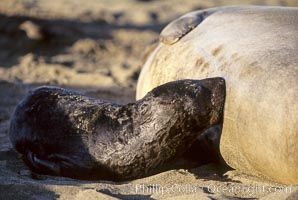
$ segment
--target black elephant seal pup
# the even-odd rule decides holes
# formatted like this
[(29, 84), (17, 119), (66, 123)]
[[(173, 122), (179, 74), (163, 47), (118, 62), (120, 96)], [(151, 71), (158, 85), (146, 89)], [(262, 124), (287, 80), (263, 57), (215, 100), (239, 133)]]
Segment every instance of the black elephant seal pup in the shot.
[(223, 110), (225, 98), (225, 82), (220, 77), (202, 80), (184, 80), (172, 82), (159, 86), (151, 91), (142, 99), (136, 102), (125, 105), (121, 105), (88, 97), (75, 92), (55, 87), (40, 87), (29, 93), (17, 106), (10, 125), (10, 139), (15, 149), (22, 154), (25, 162), (33, 172), (83, 179), (99, 179), (119, 181), (135, 179), (153, 174), (155, 170), (180, 156), (195, 142), (196, 138), (208, 128), (222, 123)]

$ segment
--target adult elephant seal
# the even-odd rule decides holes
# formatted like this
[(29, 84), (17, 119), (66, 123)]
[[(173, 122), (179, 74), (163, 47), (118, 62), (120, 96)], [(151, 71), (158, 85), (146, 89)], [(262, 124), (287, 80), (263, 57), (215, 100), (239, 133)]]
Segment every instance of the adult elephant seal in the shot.
[(145, 93), (157, 86), (170, 81), (185, 79), (202, 79), (210, 77), (223, 77), (226, 82), (227, 95), (225, 105), (223, 129), (220, 142), (220, 151), (227, 164), (234, 168), (253, 175), (264, 176), (278, 182), (286, 184), (293, 184), (298, 183), (298, 124), (297, 120), (298, 108), (298, 8), (245, 6), (246, 7), (222, 7), (192, 12), (183, 16), (169, 24), (162, 32), (160, 37), (161, 42), (150, 56), (145, 64), (140, 76), (137, 89), (137, 98), (143, 97)]
[(197, 137), (210, 127), (222, 125), (223, 108), (225, 99), (225, 83), (222, 77), (202, 80), (185, 80), (168, 83), (155, 88), (139, 101), (125, 105), (120, 105), (88, 97), (65, 89), (54, 87), (40, 87), (28, 94), (18, 105), (11, 121), (10, 130), (10, 139), (15, 149), (22, 154), (25, 162), (34, 172), (87, 179), (100, 179), (121, 181), (144, 177), (155, 173), (166, 164), (179, 157), (195, 142)]

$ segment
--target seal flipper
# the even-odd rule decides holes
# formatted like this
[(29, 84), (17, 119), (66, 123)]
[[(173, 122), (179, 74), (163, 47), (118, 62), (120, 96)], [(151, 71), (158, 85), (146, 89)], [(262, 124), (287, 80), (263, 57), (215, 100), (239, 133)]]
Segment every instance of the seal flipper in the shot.
[(162, 31), (160, 35), (160, 41), (164, 43), (165, 44), (170, 45), (175, 43), (181, 39), (179, 38), (181, 38), (193, 29), (199, 24), (204, 20), (202, 19), (204, 19), (202, 15), (196, 16), (198, 15), (192, 15), (190, 16), (182, 16), (182, 17), (175, 20), (165, 27)]
[[(85, 178), (86, 174), (88, 174), (92, 173), (93, 169), (91, 167), (87, 167), (79, 164), (81, 163), (76, 161), (78, 160), (69, 156), (65, 156), (57, 154), (52, 154), (48, 156), (46, 157), (48, 158), (41, 158), (36, 154), (35, 154), (30, 151), (28, 153), (23, 155), (23, 160), (31, 170), (37, 173), (44, 174), (46, 174), (58, 176), (62, 174), (64, 174), (64, 176), (71, 177)], [(84, 173), (79, 173), (82, 172)]]
[(190, 162), (194, 163), (198, 166), (212, 162), (217, 163), (221, 163), (223, 160), (220, 154), (219, 144), (220, 142), (220, 138), (222, 130), (222, 126), (223, 125), (219, 124), (213, 126), (206, 130), (201, 134), (199, 135), (193, 145), (183, 154), (183, 158)]
[(164, 43), (164, 44), (171, 45), (177, 42), (185, 35), (191, 31), (197, 26), (207, 17), (219, 9), (217, 8), (213, 8), (211, 9), (205, 9), (188, 13), (173, 21), (164, 28), (160, 34), (160, 41)]
[(42, 173), (54, 175), (59, 175), (61, 171), (60, 168), (59, 164), (49, 160), (45, 160), (37, 157), (38, 156), (30, 151), (28, 151), (26, 155), (25, 153), (23, 156), (23, 160), (31, 170), (36, 172), (38, 173)]
[(160, 34), (160, 41), (165, 44), (170, 45), (171, 45), (177, 42), (184, 36), (194, 29), (196, 27), (204, 20), (213, 13), (224, 10), (231, 10), (237, 8), (236, 6), (229, 6), (227, 7), (218, 7), (207, 9), (200, 10), (191, 12), (184, 15), (168, 24), (162, 31)]

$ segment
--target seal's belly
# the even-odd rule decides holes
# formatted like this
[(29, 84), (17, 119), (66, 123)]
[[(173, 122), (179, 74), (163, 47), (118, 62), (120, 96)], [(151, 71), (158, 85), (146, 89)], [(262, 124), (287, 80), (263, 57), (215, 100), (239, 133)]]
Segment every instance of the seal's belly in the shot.
[[(224, 125), (221, 142), (221, 152), (228, 164), (233, 167), (248, 172), (261, 173), (266, 176), (272, 177), (283, 182), (293, 183), (298, 180), (298, 155), (294, 152), (298, 152), (297, 140), (298, 136), (297, 127), (298, 106), (296, 102), (298, 90), (298, 59), (297, 55), (298, 49), (298, 9), (262, 8), (254, 10), (245, 10), (216, 13), (208, 17), (196, 28), (185, 36), (178, 42), (173, 45), (164, 45), (160, 44), (145, 66), (147, 72), (142, 74), (139, 82), (137, 94), (139, 99), (150, 88), (170, 81), (182, 79), (202, 79), (212, 77), (224, 77), (226, 81), (227, 91), (224, 119)], [(287, 173), (283, 173), (286, 169)]]

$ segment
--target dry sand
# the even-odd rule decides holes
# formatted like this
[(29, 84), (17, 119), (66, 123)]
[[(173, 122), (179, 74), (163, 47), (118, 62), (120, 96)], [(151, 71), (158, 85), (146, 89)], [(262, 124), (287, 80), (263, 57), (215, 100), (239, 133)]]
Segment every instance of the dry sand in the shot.
[(9, 119), (17, 103), (31, 88), (41, 85), (56, 85), (77, 90), (92, 96), (119, 102), (126, 103), (134, 100), (136, 84), (142, 64), (158, 40), (159, 31), (169, 22), (184, 13), (194, 10), (214, 6), (242, 4), (298, 6), (298, 0), (246, 0), (242, 1), (230, 0), (226, 1), (220, 0), (203, 1), (177, 0), (165, 1), (151, 0), (50, 0), (0, 0), (0, 199), (150, 199), (259, 199), (298, 199), (298, 186), (285, 186), (241, 174), (234, 170), (211, 164), (188, 170), (171, 170), (149, 177), (128, 182), (87, 181), (75, 180), (67, 178), (32, 174), (23, 163), (19, 155), (11, 149), (11, 145), (8, 138)]

